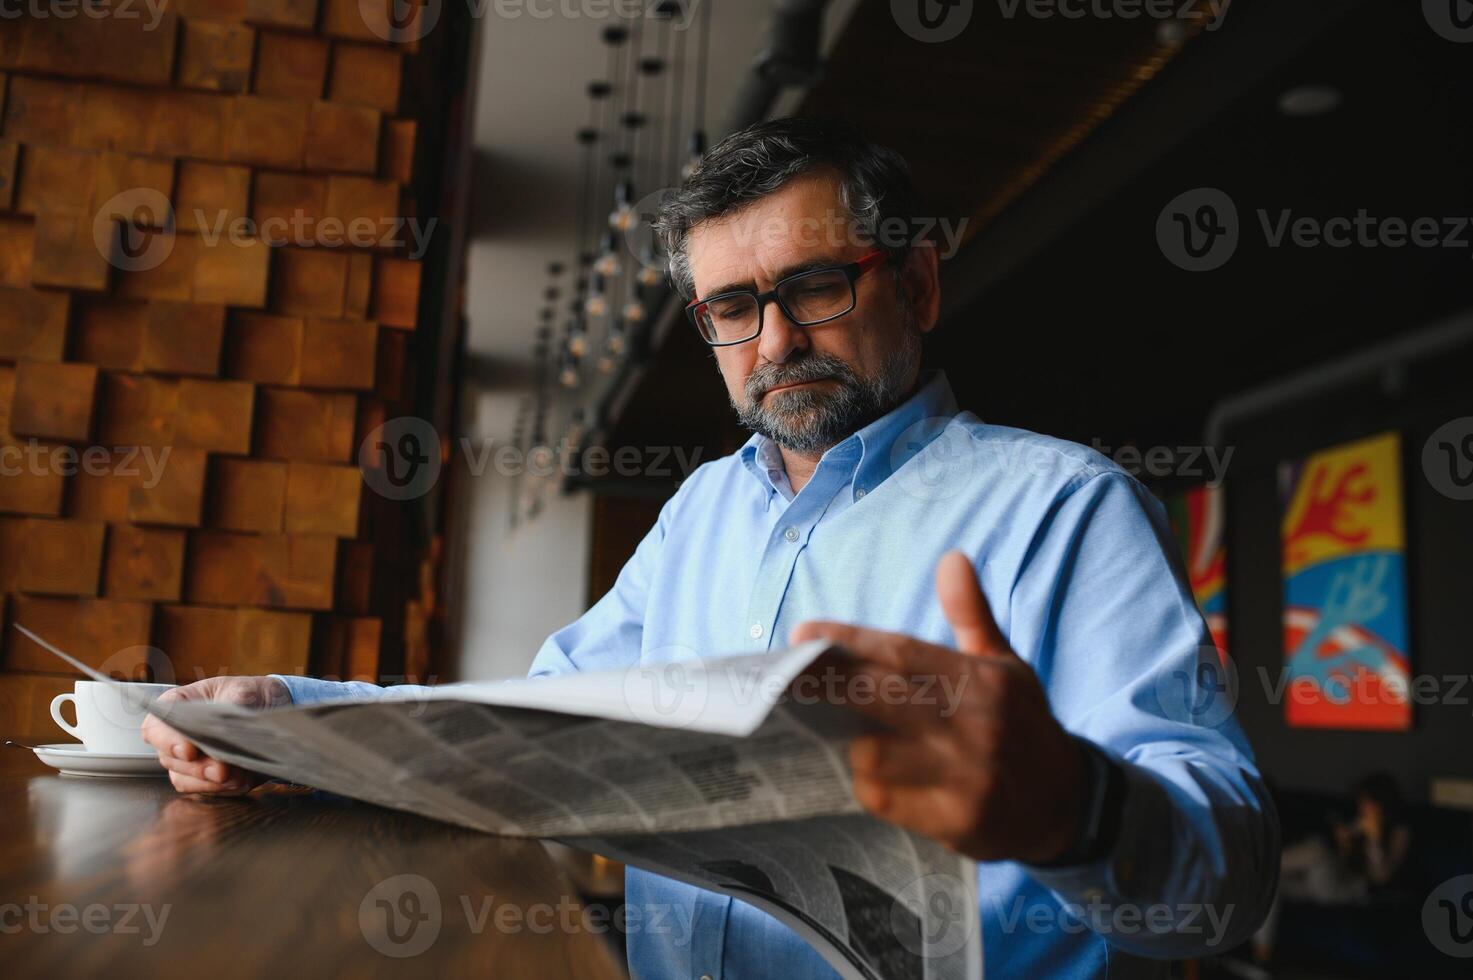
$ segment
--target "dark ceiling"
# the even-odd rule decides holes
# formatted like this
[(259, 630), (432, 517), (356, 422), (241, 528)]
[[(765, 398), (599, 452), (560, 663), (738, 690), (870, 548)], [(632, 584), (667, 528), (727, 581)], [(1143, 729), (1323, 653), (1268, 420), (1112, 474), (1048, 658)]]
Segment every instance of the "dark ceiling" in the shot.
[[(1294, 217), (1465, 218), (1473, 213), (1473, 47), (1441, 38), (1424, 20), (1420, 4), (1382, 0), (1234, 0), (1220, 30), (1198, 33), (1165, 65), (1152, 23), (1140, 21), (1074, 21), (993, 18), (999, 4), (977, 2), (977, 20), (957, 41), (921, 46), (894, 28), (887, 0), (872, 0), (859, 10), (803, 110), (845, 116), (908, 156), (938, 215), (970, 215), (979, 230), (942, 273), (949, 302), (942, 327), (928, 343), (928, 361), (946, 366), (963, 404), (989, 419), (1089, 442), (1171, 445), (1198, 441), (1212, 405), (1234, 393), (1322, 362), (1469, 306), (1473, 229), (1461, 248), (1271, 248), (1260, 226), (1260, 209), (1275, 223), (1286, 209)], [(609, 443), (670, 442), (705, 446), (708, 459), (740, 439), (707, 351), (678, 323), (615, 429)], [(1176, 195), (1201, 187), (1219, 188), (1238, 206), (1242, 240), (1230, 261), (1211, 272), (1186, 272), (1169, 263), (1156, 239), (1157, 218)], [(1321, 117), (1289, 118), (1277, 109), (1283, 92), (1304, 84), (1331, 85), (1344, 96), (1339, 107)], [(1113, 110), (1135, 77), (1145, 84)], [(1080, 119), (1099, 121), (1088, 135), (1079, 132)]]

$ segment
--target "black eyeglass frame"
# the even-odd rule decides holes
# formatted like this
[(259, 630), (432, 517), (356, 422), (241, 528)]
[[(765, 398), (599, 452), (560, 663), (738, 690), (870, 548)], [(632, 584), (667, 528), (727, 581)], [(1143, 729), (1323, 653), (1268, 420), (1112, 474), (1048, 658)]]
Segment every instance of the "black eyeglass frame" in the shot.
[[(732, 290), (690, 302), (685, 308), (687, 318), (705, 343), (713, 347), (732, 346), (749, 342), (760, 336), (764, 322), (766, 305), (774, 301), (789, 320), (797, 326), (810, 327), (830, 322), (847, 315), (857, 307), (857, 293), (855, 285), (859, 278), (888, 261), (889, 253), (883, 250), (875, 250), (852, 263), (809, 270), (789, 276), (775, 283), (772, 289), (761, 293), (751, 289)], [(793, 315), (779, 295), (779, 291), (792, 283), (813, 276), (830, 274), (836, 271), (844, 272), (851, 291), (851, 304), (845, 311), (816, 320), (805, 321)], [(752, 296), (757, 304), (758, 313), (756, 331), (748, 337), (731, 341), (715, 341), (708, 339), (698, 320), (703, 308), (714, 302), (736, 296)]]

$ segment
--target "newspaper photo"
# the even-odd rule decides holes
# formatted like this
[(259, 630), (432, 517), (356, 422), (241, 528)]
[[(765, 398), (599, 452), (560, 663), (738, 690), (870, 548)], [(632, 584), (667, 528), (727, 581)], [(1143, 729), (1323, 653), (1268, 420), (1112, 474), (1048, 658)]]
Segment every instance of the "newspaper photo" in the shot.
[(151, 710), (217, 758), (262, 774), (495, 834), (552, 839), (752, 904), (778, 918), (819, 951), (842, 977), (872, 980), (981, 980), (982, 963), (975, 862), (866, 814), (853, 797), (846, 743), (860, 729), (857, 717), (825, 703), (802, 703), (786, 695), (790, 685), (827, 647), (815, 642), (786, 650), (551, 677), (386, 690), (383, 697), (344, 699), (261, 711), (219, 702), (159, 702)]

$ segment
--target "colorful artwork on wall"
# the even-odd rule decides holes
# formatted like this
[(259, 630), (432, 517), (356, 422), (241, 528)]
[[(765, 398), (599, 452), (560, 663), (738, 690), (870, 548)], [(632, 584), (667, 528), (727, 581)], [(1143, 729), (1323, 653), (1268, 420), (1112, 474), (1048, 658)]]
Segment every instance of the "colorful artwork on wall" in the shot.
[(1221, 487), (1207, 485), (1172, 494), (1167, 500), (1170, 521), (1186, 564), (1191, 588), (1197, 603), (1206, 619), (1214, 644), (1226, 661), (1228, 650), (1227, 588), (1226, 583), (1226, 549), (1224, 529), (1224, 492)]
[(1405, 541), (1400, 437), (1389, 433), (1314, 453), (1303, 460), (1280, 464), (1284, 593), (1283, 628), (1286, 670), (1283, 698), (1287, 723), (1293, 727), (1387, 730), (1406, 730), (1411, 724)]

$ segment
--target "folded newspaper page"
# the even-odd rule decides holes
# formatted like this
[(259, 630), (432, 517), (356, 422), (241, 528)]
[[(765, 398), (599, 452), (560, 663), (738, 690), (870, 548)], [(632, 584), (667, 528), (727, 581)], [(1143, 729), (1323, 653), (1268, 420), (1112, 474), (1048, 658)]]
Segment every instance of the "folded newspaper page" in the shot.
[(827, 647), (813, 643), (770, 653), (642, 665), (629, 669), (490, 683), (463, 683), (261, 711), (218, 702), (162, 702), (151, 709), (215, 757), (267, 775), (496, 834), (551, 838), (753, 904), (785, 922), (824, 956), (841, 976), (869, 980), (981, 980), (982, 964), (975, 863), (864, 813), (853, 797), (846, 743), (858, 728), (857, 717), (826, 704), (789, 696), (788, 686)]

